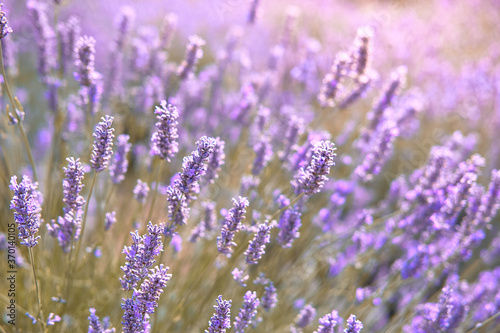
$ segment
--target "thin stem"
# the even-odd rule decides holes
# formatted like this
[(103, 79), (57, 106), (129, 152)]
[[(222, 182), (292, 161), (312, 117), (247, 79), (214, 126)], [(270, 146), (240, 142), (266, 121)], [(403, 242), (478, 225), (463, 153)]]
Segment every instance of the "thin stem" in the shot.
[(89, 204), (91, 197), (93, 189), (95, 185), (98, 173), (94, 170), (94, 174), (89, 192), (86, 203), (84, 211), (84, 213), (82, 221), (82, 225), (76, 251), (75, 258), (75, 259), (78, 258), (80, 251), (82, 242), (83, 242), (84, 233), (88, 211)]
[(151, 216), (152, 218), (153, 211), (156, 201), (158, 192), (159, 182), (165, 164), (165, 160), (161, 160), (160, 165), (158, 169), (157, 177), (156, 178), (155, 189), (153, 193), (152, 202), (149, 211), (146, 221), (151, 221)]
[(466, 332), (467, 333), (477, 332), (478, 329), (486, 325), (488, 325), (498, 317), (500, 316), (500, 312), (497, 312), (497, 313), (488, 318), (484, 321), (477, 324), (471, 329)]
[(274, 214), (273, 214), (269, 220), (270, 221), (271, 221), (276, 218), (282, 213), (291, 207), (301, 199), (305, 194), (303, 191), (301, 194), (300, 194), (294, 199), (290, 202), (290, 204), (280, 209)]
[(4, 65), (3, 58), (2, 47), (0, 42), (0, 69), (3, 77), (6, 90), (10, 101), (14, 110), (14, 114), (18, 122), (19, 127), (21, 134), (28, 156), (28, 158), (32, 168), (34, 181), (38, 183), (38, 177), (33, 156), (31, 150), (28, 139), (25, 132), (23, 125), (17, 110), (16, 106), (20, 105), (17, 100), (15, 101), (10, 88), (7, 77)]
[(33, 251), (31, 247), (29, 247), (29, 252), (32, 270), (36, 292), (37, 301), (38, 307), (38, 315), (39, 319), (38, 320), (41, 327), (41, 332), (45, 332), (46, 331), (43, 313), (42, 312), (42, 308), (40, 300), (41, 300), (40, 292), (34, 264), (34, 260)]

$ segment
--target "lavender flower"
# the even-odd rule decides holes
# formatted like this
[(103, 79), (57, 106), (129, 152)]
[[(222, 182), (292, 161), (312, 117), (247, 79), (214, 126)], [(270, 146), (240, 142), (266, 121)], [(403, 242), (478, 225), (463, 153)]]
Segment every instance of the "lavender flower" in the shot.
[(304, 132), (304, 124), (303, 119), (296, 116), (292, 115), (288, 123), (288, 127), (287, 131), (285, 135), (285, 147), (283, 151), (279, 155), (281, 160), (284, 161), (288, 159), (290, 154), (295, 148), (300, 135)]
[(335, 61), (333, 65), (330, 73), (326, 75), (322, 82), (322, 86), (319, 94), (318, 95), (318, 99), (321, 105), (331, 107), (335, 106), (335, 100), (338, 92), (340, 88), (341, 80), (347, 73), (347, 68), (350, 61), (349, 55), (344, 52), (339, 52), (336, 56)]
[(113, 152), (112, 150), (114, 134), (114, 128), (111, 128), (114, 117), (107, 115), (101, 118), (101, 122), (98, 123), (95, 129), (93, 136), (95, 138), (90, 162), (92, 167), (96, 172), (100, 172), (107, 168), (109, 160)]
[(314, 333), (334, 333), (334, 330), (336, 326), (339, 321), (338, 312), (335, 310), (331, 311), (333, 312), (327, 314), (321, 318), (319, 320), (320, 325), (319, 325), (318, 329), (313, 332)]
[(212, 155), (208, 161), (207, 169), (205, 178), (207, 183), (212, 183), (218, 178), (218, 174), (220, 171), (223, 164), (224, 166), (225, 153), (224, 155), (225, 142), (218, 137), (215, 140), (215, 144)]
[(174, 34), (177, 27), (178, 21), (178, 17), (177, 15), (173, 13), (168, 13), (164, 18), (162, 25), (159, 41), (159, 48), (162, 49), (166, 49), (170, 46), (172, 38)]
[(357, 76), (363, 75), (365, 73), (366, 69), (370, 67), (372, 40), (374, 32), (373, 28), (366, 26), (358, 29), (354, 43), (355, 50), (353, 51), (354, 65), (354, 70)]
[(269, 311), (276, 306), (278, 300), (277, 295), (277, 290), (272, 282), (269, 282), (269, 285), (265, 287), (264, 295), (262, 296), (261, 301), (262, 306), (265, 311)]
[(292, 187), (294, 188), (296, 194), (305, 193), (306, 195), (310, 195), (319, 192), (327, 179), (330, 169), (334, 164), (333, 159), (336, 155), (335, 153), (336, 147), (331, 141), (321, 141), (315, 145), (313, 149), (313, 153), (311, 161), (307, 169), (301, 168), (292, 183)]
[(96, 313), (96, 309), (90, 307), (89, 312), (90, 310), (90, 315), (88, 318), (89, 322), (89, 326), (88, 333), (111, 333), (117, 331), (113, 328), (103, 327), (106, 325), (102, 325), (100, 319), (95, 313)]
[(344, 333), (359, 333), (363, 327), (363, 325), (361, 321), (357, 320), (355, 315), (351, 314), (347, 321), (347, 328), (344, 329)]
[(217, 237), (217, 246), (220, 253), (226, 254), (226, 256), (230, 257), (233, 251), (232, 246), (236, 246), (236, 244), (233, 240), (236, 233), (238, 231), (243, 227), (241, 221), (245, 218), (246, 208), (249, 204), (247, 198), (239, 196), (241, 197), (231, 199), (233, 202), (233, 208), (226, 214), (225, 219), (221, 232), (221, 236)]
[(181, 192), (179, 188), (175, 186), (168, 186), (166, 194), (168, 203), (168, 213), (169, 219), (174, 226), (178, 226), (186, 224), (189, 216), (190, 209), (188, 206), (188, 202), (185, 195)]
[(239, 312), (234, 323), (234, 328), (236, 333), (243, 333), (247, 327), (251, 324), (255, 317), (257, 313), (257, 307), (259, 306), (260, 302), (257, 296), (255, 291), (247, 291), (243, 298), (244, 298), (244, 302), (242, 307)]
[(175, 180), (174, 186), (179, 189), (181, 193), (185, 195), (189, 201), (192, 197), (192, 192), (196, 193), (196, 186), (200, 178), (206, 173), (207, 167), (207, 163), (215, 147), (216, 142), (214, 138), (203, 136), (196, 143), (198, 147), (197, 150), (192, 152), (191, 156), (183, 158), (182, 171), (179, 178)]
[(256, 153), (256, 155), (252, 169), (252, 175), (258, 175), (262, 170), (268, 164), (272, 157), (273, 152), (272, 147), (270, 143), (269, 137), (262, 135), (259, 141), (255, 144), (253, 148)]
[(246, 257), (246, 263), (250, 265), (253, 264), (257, 264), (259, 260), (265, 252), (265, 248), (266, 244), (270, 242), (270, 232), (271, 228), (267, 221), (258, 226), (258, 231), (254, 236), (253, 240), (249, 241), (249, 245), (247, 249), (244, 253)]
[(300, 311), (295, 320), (295, 325), (300, 328), (303, 328), (311, 324), (316, 315), (316, 309), (310, 304), (306, 304)]
[(85, 199), (80, 195), (83, 185), (84, 172), (82, 164), (79, 159), (75, 159), (72, 157), (67, 158), (68, 166), (63, 169), (65, 173), (65, 178), (63, 181), (63, 201), (66, 205), (63, 210), (64, 211), (64, 215), (56, 220), (52, 220), (51, 224), (47, 224), (47, 228), (50, 235), (57, 238), (64, 252), (69, 252), (72, 243), (78, 240), (80, 235), (81, 225), (83, 213), (83, 207), (85, 203)]
[(17, 183), (17, 176), (12, 176), (9, 188), (14, 192), (14, 194), (10, 205), (10, 209), (14, 210), (14, 217), (15, 221), (18, 225), (20, 243), (28, 247), (34, 247), (38, 242), (41, 236), (36, 236), (41, 222), (41, 210), (42, 196), (38, 190), (38, 183), (32, 183), (29, 177), (25, 175), (20, 183)]
[(209, 322), (209, 326), (208, 330), (205, 330), (205, 333), (225, 333), (227, 329), (231, 328), (230, 311), (232, 300), (223, 300), (221, 294), (216, 301), (218, 305), (214, 305), (215, 312), (211, 318)]
[(94, 83), (95, 79), (95, 44), (96, 42), (94, 38), (89, 36), (82, 36), (77, 42), (75, 46), (75, 63), (76, 71), (74, 74), (75, 80), (79, 82), (81, 86), (90, 87)]
[(154, 308), (158, 306), (158, 301), (161, 294), (167, 283), (171, 279), (171, 274), (167, 274), (169, 267), (164, 267), (162, 264), (150, 270), (148, 277), (141, 285), (139, 290), (135, 289), (131, 298), (123, 299), (122, 308), (124, 310), (124, 314), (122, 318), (123, 332), (127, 333), (144, 332), (150, 332), (149, 315), (154, 313)]
[(105, 231), (108, 231), (111, 227), (112, 225), (116, 223), (116, 213), (117, 212), (113, 211), (105, 214)]
[(3, 9), (3, 3), (0, 3), (0, 39), (2, 39), (8, 35), (8, 34), (13, 32), (11, 27), (8, 24), (8, 22), (5, 11)]
[(46, 322), (48, 326), (51, 326), (55, 325), (56, 322), (60, 322), (62, 318), (60, 316), (53, 314), (55, 313), (50, 313), (48, 318)]
[(167, 101), (163, 100), (155, 109), (155, 113), (157, 116), (157, 120), (156, 125), (158, 129), (151, 137), (151, 150), (150, 154), (153, 156), (158, 155), (161, 159), (165, 159), (170, 162), (170, 158), (174, 156), (178, 151), (177, 119), (179, 115), (175, 106), (171, 104), (167, 104)]
[(114, 184), (119, 184), (125, 178), (124, 174), (126, 173), (128, 168), (128, 164), (127, 155), (130, 150), (131, 146), (129, 142), (130, 136), (124, 134), (117, 136), (117, 148), (114, 157), (113, 161), (110, 166), (109, 171), (110, 169), (110, 176)]
[(391, 155), (392, 147), (394, 139), (399, 135), (399, 131), (397, 127), (395, 127), (395, 123), (388, 121), (382, 129), (380, 130), (379, 137), (365, 157), (364, 161), (354, 171), (355, 175), (360, 179), (366, 182), (372, 180), (374, 176), (380, 173), (383, 167)]
[(250, 8), (247, 19), (247, 23), (250, 25), (253, 25), (258, 15), (259, 9), (260, 9), (259, 4), (260, 0), (252, 0), (250, 6)]
[(143, 312), (150, 314), (154, 313), (154, 308), (158, 306), (158, 301), (161, 294), (166, 286), (172, 275), (167, 273), (169, 267), (165, 267), (161, 263), (159, 267), (157, 266), (153, 269), (151, 269), (148, 277), (141, 285), (141, 290), (135, 290), (134, 292), (137, 302), (139, 302), (143, 308)]
[(150, 189), (150, 188), (147, 183), (142, 181), (143, 180), (138, 179), (133, 191), (134, 197), (134, 199), (138, 201), (139, 203), (144, 204), (149, 193)]
[(206, 43), (203, 39), (196, 35), (189, 36), (189, 42), (186, 48), (186, 53), (185, 58), (177, 70), (177, 74), (182, 81), (184, 79), (190, 75), (199, 59), (203, 56), (203, 52), (201, 48)]
[(50, 72), (53, 68), (55, 63), (55, 52), (54, 43), (55, 35), (54, 31), (50, 25), (45, 11), (46, 9), (45, 5), (35, 0), (30, 0), (26, 5), (30, 15), (32, 17), (36, 35), (36, 39), (38, 50), (38, 71), (44, 83), (48, 80)]
[(154, 257), (159, 255), (163, 249), (163, 245), (161, 238), (165, 228), (163, 224), (154, 225), (149, 221), (148, 228), (148, 235), (139, 236), (137, 229), (135, 233), (131, 233), (133, 241), (132, 245), (128, 247), (125, 246), (123, 251), (126, 255), (126, 262), (125, 266), (120, 266), (125, 275), (120, 280), (123, 290), (131, 290), (137, 286), (137, 283), (147, 275), (149, 269), (155, 261)]
[(280, 230), (278, 234), (277, 239), (278, 243), (284, 248), (288, 248), (292, 246), (293, 241), (300, 236), (300, 232), (298, 231), (301, 225), (301, 213), (297, 205), (282, 213), (278, 226)]

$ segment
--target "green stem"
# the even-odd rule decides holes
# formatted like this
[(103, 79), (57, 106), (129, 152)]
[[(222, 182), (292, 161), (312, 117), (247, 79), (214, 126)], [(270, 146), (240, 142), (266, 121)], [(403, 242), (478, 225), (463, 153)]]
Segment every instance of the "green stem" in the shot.
[(480, 328), (491, 323), (493, 321), (500, 316), (500, 312), (498, 312), (492, 316), (488, 318), (484, 321), (477, 324), (471, 329), (466, 332), (467, 333), (477, 332), (479, 328)]
[(29, 247), (29, 253), (31, 264), (34, 281), (35, 286), (36, 290), (36, 294), (38, 307), (38, 321), (40, 325), (40, 331), (42, 332), (46, 332), (44, 317), (42, 312), (42, 308), (40, 300), (41, 300), (40, 292), (34, 264), (34, 260), (33, 251), (31, 247)]
[(158, 191), (159, 183), (163, 169), (165, 164), (165, 160), (161, 160), (160, 165), (158, 169), (157, 177), (156, 178), (155, 189), (153, 193), (152, 201), (147, 218), (146, 222), (152, 221), (151, 220), (152, 216), (154, 207), (156, 202)]
[(82, 225), (79, 238), (78, 241), (77, 248), (75, 256), (75, 259), (77, 259), (80, 253), (81, 245), (83, 241), (84, 233), (88, 211), (89, 204), (93, 190), (93, 189), (95, 185), (98, 173), (95, 170), (94, 173), (92, 181), (87, 199), (84, 211), (84, 213), (82, 221)]
[(28, 158), (32, 168), (34, 181), (38, 183), (38, 177), (33, 156), (31, 150), (28, 139), (25, 132), (22, 122), (19, 115), (17, 111), (15, 100), (12, 94), (8, 81), (4, 65), (3, 58), (2, 47), (0, 42), (0, 69), (3, 77), (6, 90), (14, 111), (14, 114), (18, 122), (19, 127), (21, 134), (28, 156)]

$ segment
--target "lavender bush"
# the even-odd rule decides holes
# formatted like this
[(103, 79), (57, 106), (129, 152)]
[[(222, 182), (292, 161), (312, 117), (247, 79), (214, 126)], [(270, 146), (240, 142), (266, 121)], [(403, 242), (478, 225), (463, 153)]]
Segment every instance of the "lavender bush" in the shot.
[(496, 332), (500, 330), (500, 154), (497, 136), (500, 126), (500, 84), (499, 1), (462, 0), (398, 1), (302, 1), (295, 7), (284, 1), (143, 1), (65, 1), (9, 1), (0, 6), (0, 221), (0, 251), (4, 264), (0, 282), (2, 313), (0, 332), (358, 332)]

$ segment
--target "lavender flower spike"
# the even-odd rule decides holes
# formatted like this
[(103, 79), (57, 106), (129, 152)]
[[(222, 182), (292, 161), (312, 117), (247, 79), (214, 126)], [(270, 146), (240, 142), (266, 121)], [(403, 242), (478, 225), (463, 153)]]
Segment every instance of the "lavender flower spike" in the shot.
[(231, 328), (230, 311), (232, 300), (223, 300), (221, 295), (219, 295), (217, 300), (217, 305), (214, 306), (215, 312), (211, 318), (209, 322), (209, 326), (208, 330), (205, 330), (205, 333), (225, 333), (227, 329)]
[(355, 315), (351, 314), (347, 321), (347, 327), (348, 328), (344, 329), (344, 333), (359, 333), (363, 327), (363, 325), (361, 321), (357, 320)]
[(309, 165), (305, 170), (301, 167), (292, 184), (296, 194), (305, 193), (306, 195), (310, 195), (319, 192), (326, 180), (332, 166), (336, 164), (332, 160), (336, 156), (335, 152), (336, 148), (333, 142), (327, 141), (321, 141), (315, 145), (313, 149), (313, 153), (311, 161)]
[(12, 28), (8, 25), (8, 21), (5, 13), (2, 7), (3, 7), (3, 3), (0, 3), (0, 39), (2, 39), (12, 32)]
[(91, 166), (96, 172), (100, 172), (107, 168), (109, 160), (113, 152), (112, 150), (114, 134), (114, 128), (111, 128), (114, 117), (107, 115), (101, 118), (101, 122), (97, 124), (93, 137), (95, 138), (91, 158)]
[(41, 222), (41, 210), (42, 196), (38, 190), (38, 183), (32, 183), (28, 176), (24, 176), (21, 182), (17, 184), (17, 176), (12, 176), (9, 188), (14, 191), (14, 195), (11, 201), (10, 209), (14, 210), (14, 217), (15, 221), (18, 225), (20, 243), (29, 247), (34, 247), (38, 242), (40, 236), (36, 236)]
[(208, 162), (206, 173), (206, 177), (205, 178), (207, 183), (212, 183), (218, 178), (218, 174), (220, 171), (223, 164), (224, 166), (225, 153), (224, 155), (225, 142), (218, 137), (215, 140), (215, 146), (212, 154)]
[(47, 224), (47, 228), (50, 235), (57, 238), (64, 252), (68, 253), (73, 242), (78, 240), (80, 235), (83, 212), (82, 208), (85, 203), (85, 199), (79, 194), (84, 187), (83, 183), (84, 173), (83, 166), (79, 159), (75, 159), (71, 157), (67, 158), (68, 166), (63, 169), (65, 173), (65, 178), (63, 181), (63, 201), (66, 205), (63, 210), (64, 212), (64, 217), (59, 216), (57, 220), (52, 220), (51, 224)]
[(81, 86), (90, 87), (95, 81), (96, 76), (95, 67), (95, 38), (87, 36), (82, 36), (77, 42), (75, 46), (75, 66), (77, 70), (74, 74), (75, 79), (79, 82)]
[(196, 151), (192, 152), (191, 156), (184, 158), (182, 167), (182, 171), (179, 178), (175, 181), (174, 186), (178, 188), (186, 197), (189, 202), (190, 196), (190, 192), (197, 192), (196, 187), (200, 178), (206, 173), (207, 167), (207, 163), (215, 147), (216, 141), (214, 138), (203, 136), (196, 143), (198, 147)]
[(128, 168), (128, 164), (127, 155), (131, 148), (131, 144), (129, 142), (130, 136), (123, 134), (117, 137), (117, 147), (113, 162), (110, 166), (110, 176), (113, 183), (118, 184), (125, 178), (124, 174), (126, 173)]
[(111, 227), (112, 225), (116, 223), (116, 213), (117, 212), (113, 211), (105, 214), (105, 231), (108, 231)]
[(126, 262), (125, 266), (120, 266), (124, 273), (124, 276), (120, 280), (123, 290), (131, 290), (137, 286), (137, 283), (147, 275), (149, 269), (155, 261), (154, 257), (159, 255), (163, 248), (161, 237), (164, 230), (164, 224), (154, 225), (149, 221), (148, 230), (148, 235), (139, 236), (137, 229), (135, 233), (131, 233), (133, 239), (133, 243), (130, 247), (125, 247), (123, 251), (126, 255)]
[(177, 75), (181, 78), (179, 79), (184, 79), (190, 75), (199, 59), (203, 56), (203, 52), (201, 48), (206, 43), (203, 39), (196, 35), (189, 36), (189, 42), (186, 48), (186, 54), (185, 58), (182, 63), (177, 70)]
[(320, 324), (317, 330), (312, 333), (334, 333), (334, 330), (339, 320), (338, 313), (336, 310), (331, 311), (333, 312), (327, 314), (318, 320)]
[(253, 239), (249, 242), (249, 246), (245, 252), (246, 259), (246, 263), (250, 265), (251, 264), (257, 264), (259, 260), (265, 252), (265, 248), (266, 244), (270, 242), (270, 232), (271, 228), (267, 221), (266, 222), (258, 226), (258, 230)]
[(276, 305), (278, 301), (277, 294), (276, 290), (277, 290), (272, 282), (269, 282), (269, 285), (265, 287), (264, 295), (262, 296), (261, 301), (262, 306), (265, 311), (269, 311), (276, 306)]
[(233, 250), (231, 247), (236, 245), (233, 240), (236, 233), (238, 231), (243, 227), (241, 221), (245, 218), (246, 208), (249, 204), (247, 198), (239, 196), (237, 199), (233, 198), (233, 206), (230, 210), (225, 217), (225, 221), (221, 231), (221, 235), (217, 239), (218, 243), (217, 246), (220, 253), (226, 254), (226, 256), (230, 257)]
[(179, 115), (177, 109), (174, 105), (168, 103), (164, 100), (160, 102), (160, 106), (156, 106), (155, 113), (157, 118), (156, 127), (159, 129), (151, 136), (151, 150), (150, 154), (153, 156), (157, 155), (162, 159), (164, 159), (170, 162), (170, 158), (174, 156), (178, 151), (177, 119)]
[(147, 183), (142, 181), (143, 180), (138, 179), (135, 187), (133, 191), (134, 197), (134, 199), (138, 201), (139, 203), (144, 204), (149, 193), (150, 189), (150, 188)]
[(247, 327), (251, 324), (255, 317), (257, 313), (257, 308), (260, 304), (260, 300), (258, 299), (255, 291), (247, 291), (244, 297), (244, 302), (234, 323), (235, 333), (243, 333)]
[(308, 304), (303, 307), (295, 320), (296, 327), (303, 328), (307, 326), (312, 322), (316, 315), (316, 309), (310, 304)]
[(104, 327), (101, 323), (100, 318), (94, 313), (96, 313), (96, 309), (92, 308), (89, 309), (90, 312), (90, 316), (88, 317), (89, 323), (88, 333), (109, 333), (116, 332), (115, 328), (110, 328)]

